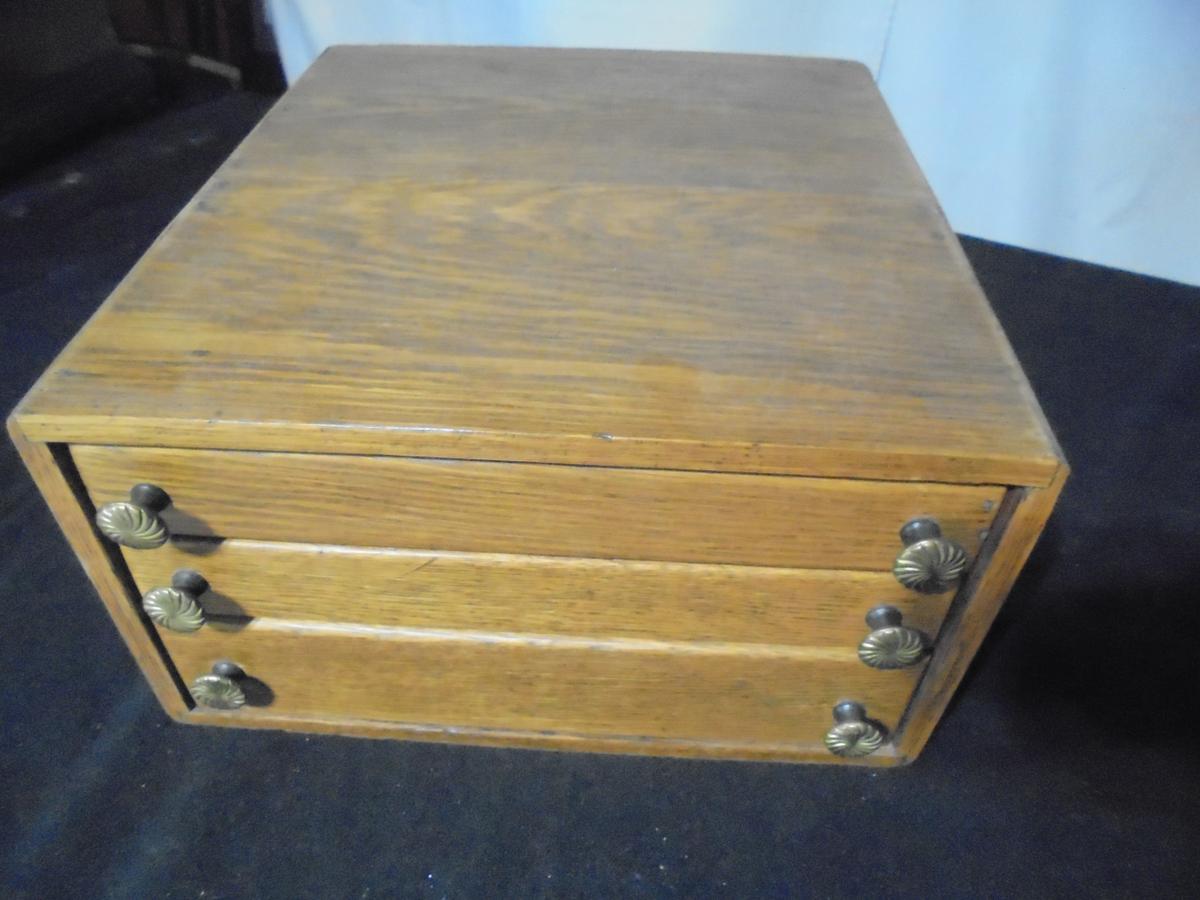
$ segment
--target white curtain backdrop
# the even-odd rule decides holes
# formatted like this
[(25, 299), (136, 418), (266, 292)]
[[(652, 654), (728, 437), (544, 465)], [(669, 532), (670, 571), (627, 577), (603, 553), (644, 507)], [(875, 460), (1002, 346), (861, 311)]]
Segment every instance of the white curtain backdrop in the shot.
[(1008, 0), (1000, 4), (925, 0), (342, 0), (266, 0), (287, 75), (294, 80), (326, 46), (338, 43), (394, 43), (604, 47), (794, 54), (856, 59), (869, 66), (955, 229), (966, 234), (1200, 285), (1200, 0)]

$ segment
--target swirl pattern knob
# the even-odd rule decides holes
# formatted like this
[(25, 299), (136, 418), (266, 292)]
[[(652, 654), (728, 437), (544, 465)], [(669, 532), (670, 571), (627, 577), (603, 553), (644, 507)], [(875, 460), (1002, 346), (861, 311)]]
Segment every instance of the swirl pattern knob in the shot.
[(116, 501), (104, 504), (98, 509), (95, 519), (97, 527), (110, 541), (132, 549), (152, 549), (162, 545), (169, 539), (169, 532), (159, 513), (170, 504), (170, 497), (161, 489), (151, 484), (138, 484), (131, 489), (129, 501)]
[(968, 557), (965, 550), (955, 542), (942, 537), (940, 527), (936, 521), (930, 518), (919, 518), (906, 523), (900, 531), (900, 537), (905, 546), (896, 559), (893, 568), (893, 574), (902, 586), (921, 593), (937, 594), (949, 590), (968, 568)]
[(174, 631), (187, 633), (196, 631), (204, 625), (206, 619), (198, 597), (209, 589), (208, 582), (198, 573), (189, 569), (181, 569), (174, 573), (171, 587), (154, 587), (143, 596), (142, 605), (149, 618), (157, 624)]
[(866, 719), (866, 709), (857, 702), (848, 701), (837, 704), (833, 710), (835, 724), (825, 735), (824, 742), (827, 749), (835, 755), (850, 758), (867, 756), (879, 750), (886, 741), (886, 734), (880, 726)]
[(876, 669), (897, 669), (913, 666), (919, 663), (925, 655), (928, 643), (923, 633), (915, 629), (903, 626), (901, 612), (893, 606), (880, 606), (871, 610), (866, 617), (867, 624), (872, 630), (858, 647), (858, 656), (864, 664)]
[(210, 674), (201, 675), (191, 683), (190, 688), (193, 697), (197, 703), (212, 709), (227, 710), (238, 710), (246, 704), (246, 695), (238, 681), (243, 675), (242, 669), (232, 662), (223, 661), (215, 663)]

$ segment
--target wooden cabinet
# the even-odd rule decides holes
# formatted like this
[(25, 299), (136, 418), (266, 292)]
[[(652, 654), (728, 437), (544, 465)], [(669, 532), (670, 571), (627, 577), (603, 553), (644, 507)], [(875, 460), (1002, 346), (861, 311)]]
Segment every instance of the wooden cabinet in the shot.
[(666, 53), (445, 48), (335, 48), (318, 61), (177, 218), (14, 412), (8, 426), (32, 473), (165, 708), (180, 721), (571, 749), (890, 764), (914, 758), (928, 738), (1051, 510), (1068, 470), (1013, 355), (865, 68), (840, 61)]

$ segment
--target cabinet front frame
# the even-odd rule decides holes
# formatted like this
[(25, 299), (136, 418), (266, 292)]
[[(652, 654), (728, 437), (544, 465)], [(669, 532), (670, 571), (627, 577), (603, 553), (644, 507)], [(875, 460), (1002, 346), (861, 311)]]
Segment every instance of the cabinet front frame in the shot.
[(929, 739), (1045, 525), (1069, 472), (1064, 462), (1046, 487), (1009, 487), (969, 577), (952, 602), (925, 671), (888, 747), (858, 761), (839, 760), (815, 745), (755, 746), (688, 741), (642, 740), (496, 730), (469, 730), (332, 718), (297, 718), (259, 714), (252, 723), (233, 714), (197, 709), (154, 628), (142, 610), (133, 578), (118, 550), (99, 535), (93, 523), (94, 510), (65, 445), (28, 440), (15, 416), (7, 421), (11, 438), (69, 543), (164, 710), (177, 722), (349, 734), (370, 737), (403, 737), (421, 740), (601, 752), (626, 752), (661, 755), (893, 765), (914, 760)]

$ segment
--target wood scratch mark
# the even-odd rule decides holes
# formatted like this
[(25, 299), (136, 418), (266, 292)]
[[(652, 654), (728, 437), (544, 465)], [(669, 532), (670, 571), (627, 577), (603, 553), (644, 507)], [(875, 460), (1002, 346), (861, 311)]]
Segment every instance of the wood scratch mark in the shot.
[(405, 573), (405, 577), (416, 574), (437, 562), (438, 557), (433, 557), (415, 568)]

